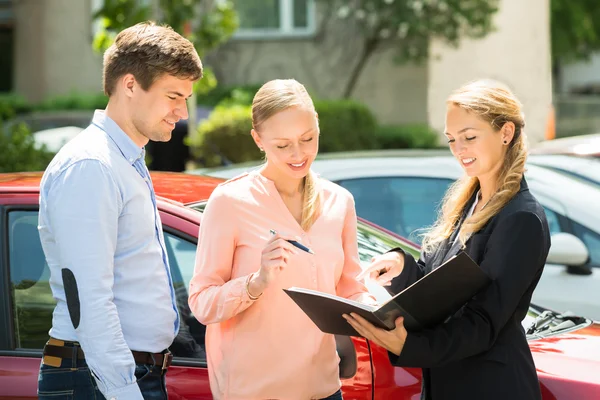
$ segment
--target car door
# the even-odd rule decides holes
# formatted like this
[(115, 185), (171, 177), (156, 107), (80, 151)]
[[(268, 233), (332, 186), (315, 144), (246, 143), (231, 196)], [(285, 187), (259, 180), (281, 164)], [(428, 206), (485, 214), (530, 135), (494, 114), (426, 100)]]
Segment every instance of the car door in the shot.
[(0, 276), (2, 301), (0, 311), (0, 324), (2, 328), (0, 339), (0, 399), (37, 399), (37, 378), (41, 357), (41, 349), (47, 340), (55, 302), (50, 291), (49, 280), (49, 271), (46, 264), (37, 229), (37, 206), (11, 206), (0, 207), (0, 249), (2, 273)]
[[(596, 320), (600, 320), (600, 280), (600, 275), (596, 273), (588, 275), (570, 273), (564, 265), (546, 264), (543, 274), (533, 294), (532, 301), (543, 306), (556, 310), (569, 311)], [(586, 246), (590, 255), (589, 266), (597, 266), (600, 262), (600, 235), (562, 215), (548, 207), (544, 207), (550, 229), (551, 235), (559, 232), (575, 234)]]
[[(49, 285), (50, 276), (37, 230), (38, 205), (25, 206), (7, 206), (0, 209), (0, 232), (2, 279), (3, 288), (2, 293), (4, 307), (0, 308), (0, 325), (4, 328), (0, 337), (0, 399), (36, 399), (37, 379), (42, 349), (47, 340), (55, 304)], [(170, 350), (175, 354), (173, 365), (166, 379), (170, 399), (207, 400), (211, 398), (204, 348), (204, 327), (192, 317), (187, 304), (187, 284), (190, 277), (182, 275), (179, 268), (181, 264), (192, 265), (196, 248), (196, 239), (184, 231), (197, 231), (197, 225), (162, 212), (162, 217), (182, 230), (164, 225), (165, 242), (172, 270), (177, 303), (181, 317), (181, 328)], [(189, 275), (189, 269), (184, 269)]]

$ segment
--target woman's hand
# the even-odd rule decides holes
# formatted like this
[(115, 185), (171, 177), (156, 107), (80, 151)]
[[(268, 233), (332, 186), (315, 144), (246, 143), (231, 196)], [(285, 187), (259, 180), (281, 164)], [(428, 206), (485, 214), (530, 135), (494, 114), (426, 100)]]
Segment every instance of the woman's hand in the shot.
[(379, 328), (375, 326), (360, 316), (354, 313), (349, 314), (343, 314), (343, 316), (349, 323), (360, 335), (386, 349), (392, 353), (398, 355), (402, 352), (407, 336), (407, 332), (403, 324), (403, 317), (397, 318), (395, 322), (395, 329), (390, 331)]
[(292, 254), (298, 254), (299, 250), (286, 240), (297, 240), (297, 238), (285, 236), (278, 234), (272, 236), (263, 249), (261, 257), (261, 267), (259, 271), (253, 275), (249, 283), (248, 289), (251, 295), (255, 296), (259, 296), (278, 275), (287, 267), (289, 259)]
[(368, 275), (373, 280), (377, 283), (383, 286), (389, 285), (392, 279), (399, 275), (402, 271), (404, 266), (404, 256), (401, 252), (395, 251), (390, 251), (392, 252), (385, 253), (372, 258), (372, 263), (357, 276), (359, 280)]

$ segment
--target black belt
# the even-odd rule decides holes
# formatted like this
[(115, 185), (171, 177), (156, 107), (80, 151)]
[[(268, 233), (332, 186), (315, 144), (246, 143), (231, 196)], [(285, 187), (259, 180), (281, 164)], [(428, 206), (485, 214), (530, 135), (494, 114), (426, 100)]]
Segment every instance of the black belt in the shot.
[[(131, 352), (136, 363), (157, 366), (161, 367), (162, 370), (166, 370), (171, 365), (173, 357), (171, 353), (168, 350), (164, 353), (154, 353), (134, 351), (132, 350)], [(83, 351), (79, 345), (76, 345), (72, 347), (68, 346), (61, 346), (49, 344), (46, 344), (43, 351), (43, 354), (49, 356), (67, 359), (72, 359), (74, 351), (74, 347), (77, 347), (77, 359), (85, 359)]]

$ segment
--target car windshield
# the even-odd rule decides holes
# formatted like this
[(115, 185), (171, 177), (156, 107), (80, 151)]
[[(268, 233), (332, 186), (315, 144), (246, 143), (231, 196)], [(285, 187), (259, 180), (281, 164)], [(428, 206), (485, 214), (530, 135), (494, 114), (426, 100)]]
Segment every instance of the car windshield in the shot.
[[(522, 323), (528, 340), (549, 336), (580, 328), (591, 323), (591, 321), (581, 317), (568, 314), (560, 314), (532, 304)], [(398, 247), (418, 258), (419, 254), (418, 247), (408, 244), (397, 237), (369, 224), (359, 220), (357, 230), (357, 237), (360, 263), (364, 269), (368, 266), (372, 257), (383, 253), (392, 248)], [(392, 297), (385, 288), (367, 280), (366, 285), (371, 294), (381, 303)], [(202, 212), (206, 206), (206, 202), (198, 202), (187, 206), (193, 209)]]

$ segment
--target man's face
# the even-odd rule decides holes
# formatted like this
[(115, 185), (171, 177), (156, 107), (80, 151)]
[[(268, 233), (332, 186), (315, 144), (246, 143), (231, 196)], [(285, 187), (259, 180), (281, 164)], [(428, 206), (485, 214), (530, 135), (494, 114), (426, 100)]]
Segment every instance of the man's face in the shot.
[(143, 136), (151, 141), (164, 142), (169, 141), (177, 121), (188, 118), (187, 99), (192, 95), (194, 80), (184, 79), (165, 74), (155, 80), (148, 90), (144, 90), (136, 82), (131, 101), (132, 122), (138, 132)]

